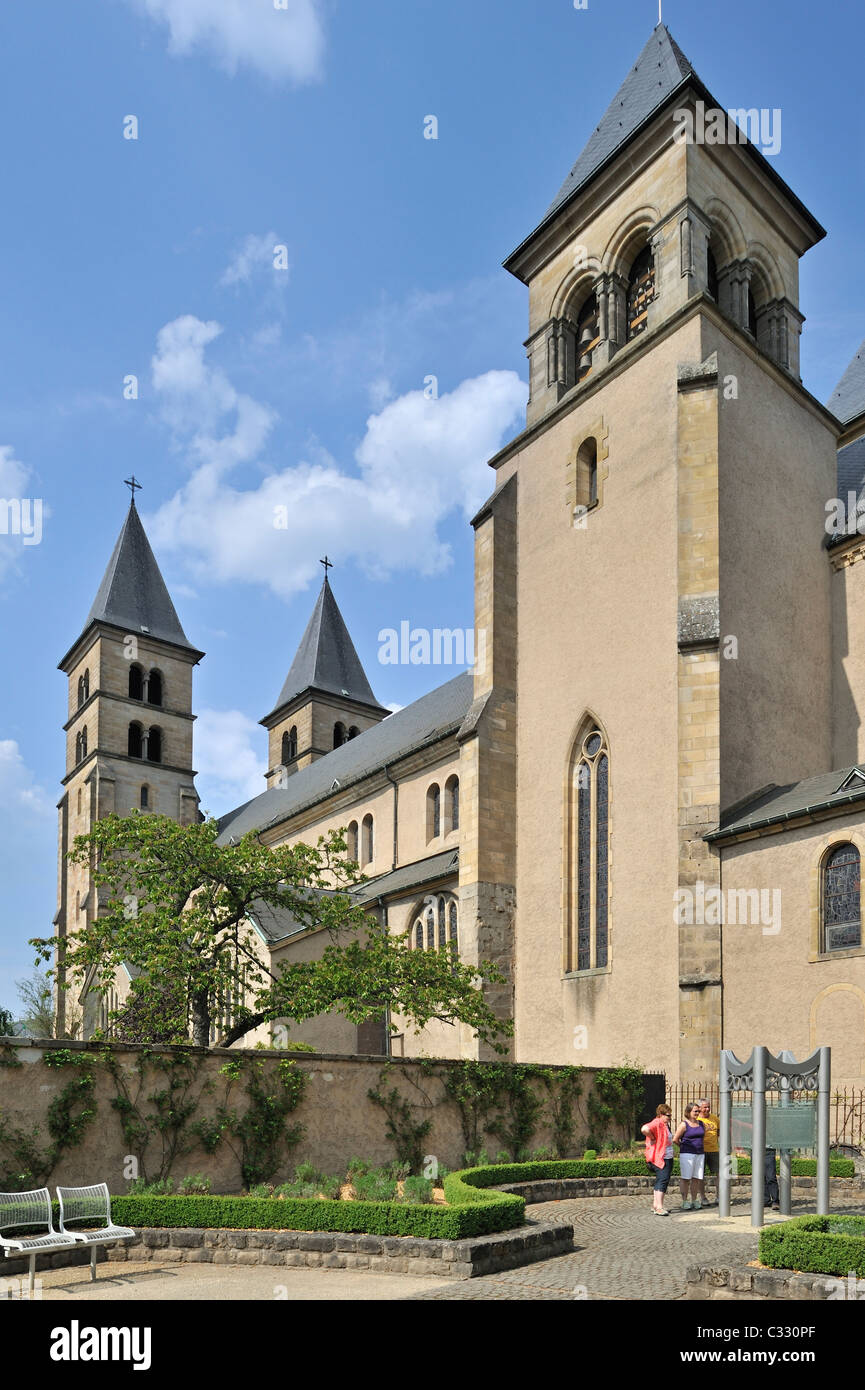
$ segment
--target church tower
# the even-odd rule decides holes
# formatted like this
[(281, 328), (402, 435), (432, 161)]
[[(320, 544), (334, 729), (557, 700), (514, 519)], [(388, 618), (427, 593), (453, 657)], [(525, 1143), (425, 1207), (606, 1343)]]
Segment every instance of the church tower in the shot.
[[(59, 805), (59, 904), (55, 922), (57, 938), (78, 930), (99, 914), (99, 905), (87, 866), (69, 864), (66, 855), (77, 836), (89, 833), (96, 821), (112, 813), (125, 816), (134, 810), (162, 814), (185, 824), (193, 822), (199, 815), (192, 759), (192, 670), (204, 654), (187, 641), (133, 500), (81, 634), (58, 665), (68, 678), (65, 791)], [(67, 994), (58, 990), (58, 1030), (63, 1031)]]
[(285, 778), (384, 719), (390, 712), (377, 702), (333, 594), (327, 575), (328, 561), (321, 591), (274, 709), (259, 722), (269, 731), (267, 786), (284, 785)]
[[(497, 489), (476, 522), (478, 552), (493, 539), (512, 546), (507, 582), (514, 586), (518, 626), (493, 627), (493, 666), (506, 664), (515, 639), (516, 705), (516, 1051), (523, 1060), (607, 1066), (635, 1056), (644, 1067), (691, 1079), (715, 1076), (724, 1027), (723, 964), (730, 952), (747, 953), (761, 925), (728, 929), (702, 910), (703, 891), (722, 886), (720, 857), (705, 839), (725, 809), (767, 785), (814, 774), (831, 765), (831, 593), (821, 530), (826, 498), (834, 495), (835, 419), (803, 388), (799, 374), (799, 259), (825, 232), (775, 170), (770, 112), (721, 110), (663, 24), (656, 27), (541, 221), (504, 264), (528, 288), (530, 393), (526, 429), (493, 459)], [(476, 624), (488, 608), (485, 573), (479, 570)]]

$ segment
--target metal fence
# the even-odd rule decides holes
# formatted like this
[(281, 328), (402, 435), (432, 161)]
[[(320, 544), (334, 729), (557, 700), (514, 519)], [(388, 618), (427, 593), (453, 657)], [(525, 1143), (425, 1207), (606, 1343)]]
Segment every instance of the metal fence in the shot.
[[(865, 1088), (848, 1087), (840, 1090), (833, 1090), (830, 1099), (830, 1137), (832, 1145), (847, 1145), (865, 1149)], [(710, 1101), (713, 1113), (717, 1114), (719, 1109), (719, 1087), (717, 1083), (708, 1083), (704, 1080), (673, 1085), (668, 1082), (666, 1088), (666, 1103), (670, 1106), (675, 1120), (681, 1120), (686, 1105), (704, 1098)], [(733, 1092), (733, 1104), (749, 1104), (752, 1098), (749, 1091)], [(816, 1092), (790, 1092), (790, 1099), (816, 1099)], [(767, 1105), (780, 1104), (780, 1092), (767, 1092)]]

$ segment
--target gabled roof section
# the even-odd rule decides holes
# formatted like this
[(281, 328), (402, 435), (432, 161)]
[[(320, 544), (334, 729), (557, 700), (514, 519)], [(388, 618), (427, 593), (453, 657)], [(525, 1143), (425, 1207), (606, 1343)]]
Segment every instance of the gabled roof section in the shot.
[(544, 221), (555, 212), (607, 162), (621, 145), (645, 122), (694, 71), (691, 64), (663, 24), (658, 24), (561, 187), (545, 215)]
[(297, 696), (310, 689), (338, 695), (378, 709), (384, 708), (376, 700), (326, 576), (316, 604), (272, 713), (280, 709)]
[[(325, 801), (331, 795), (346, 789), (404, 757), (458, 731), (472, 703), (474, 680), (472, 671), (466, 671), (288, 777), (285, 788), (273, 786), (254, 799), (219, 819), (219, 843), (226, 844), (250, 831), (260, 831), (279, 824), (301, 811)], [(345, 811), (346, 824), (351, 818), (350, 812)]]
[(792, 784), (767, 788), (752, 799), (738, 804), (731, 812), (722, 814), (719, 827), (703, 837), (710, 842), (759, 831), (774, 826), (779, 828), (786, 822), (814, 816), (830, 816), (836, 809), (840, 812), (857, 809), (865, 803), (865, 773), (856, 765), (814, 776)]
[(827, 403), (828, 408), (842, 423), (846, 424), (865, 412), (865, 341), (863, 341)]
[(202, 655), (187, 639), (154, 556), (133, 500), (82, 631), (82, 636), (95, 622), (104, 622), (134, 635), (143, 634), (188, 650), (198, 656)]

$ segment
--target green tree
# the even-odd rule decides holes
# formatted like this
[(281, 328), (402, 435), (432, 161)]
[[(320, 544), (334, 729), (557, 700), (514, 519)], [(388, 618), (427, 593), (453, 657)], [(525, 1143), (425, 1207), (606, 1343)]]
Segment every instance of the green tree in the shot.
[(7, 1009), (0, 1007), (0, 1036), (14, 1036), (16, 1032), (15, 1020), (13, 1014)]
[(22, 1010), (22, 1022), (29, 1036), (40, 1038), (53, 1038), (55, 1034), (55, 1018), (53, 993), (51, 981), (48, 975), (36, 969), (30, 976), (16, 981), (16, 986)]
[[(107, 816), (74, 842), (69, 859), (89, 866), (101, 906), (99, 917), (63, 939), (33, 939), (40, 960), (48, 961), (57, 950), (56, 968), (65, 989), (93, 975), (89, 987), (106, 993), (123, 963), (133, 976), (126, 1011), (138, 1020), (158, 1018), (161, 1040), (206, 1045), (232, 999), (231, 1021), (221, 1028), (215, 1045), (229, 1046), (260, 1025), (282, 1019), (303, 1021), (333, 1010), (357, 1024), (390, 1010), (408, 1019), (418, 1030), (433, 1019), (470, 1025), (481, 1039), (503, 1050), (499, 1039), (513, 1028), (495, 1017), (483, 994), (483, 985), (503, 978), (493, 965), (465, 966), (448, 947), (438, 951), (413, 951), (408, 933), (398, 936), (385, 931), (353, 901), (347, 889), (357, 879), (357, 866), (346, 858), (344, 839), (334, 831), (314, 845), (267, 847), (251, 832), (235, 844), (218, 844), (218, 824), (213, 820), (183, 826), (166, 817), (134, 813), (129, 817)], [(272, 964), (248, 918), (252, 907), (260, 903), (288, 913), (302, 929), (326, 931), (329, 941), (319, 960)], [(118, 1024), (124, 1010), (111, 1015)]]

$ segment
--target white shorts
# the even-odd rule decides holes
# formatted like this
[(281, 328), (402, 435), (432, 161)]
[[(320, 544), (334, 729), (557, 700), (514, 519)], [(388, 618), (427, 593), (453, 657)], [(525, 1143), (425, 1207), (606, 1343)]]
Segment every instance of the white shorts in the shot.
[(702, 1181), (704, 1174), (705, 1154), (680, 1153), (679, 1161), (681, 1178), (685, 1180), (697, 1179)]

